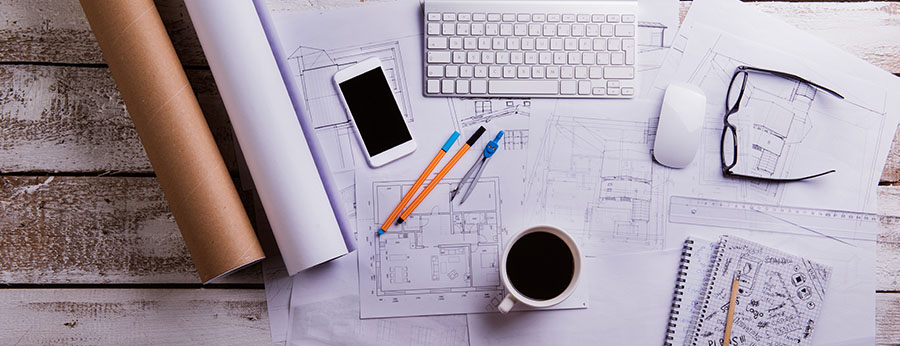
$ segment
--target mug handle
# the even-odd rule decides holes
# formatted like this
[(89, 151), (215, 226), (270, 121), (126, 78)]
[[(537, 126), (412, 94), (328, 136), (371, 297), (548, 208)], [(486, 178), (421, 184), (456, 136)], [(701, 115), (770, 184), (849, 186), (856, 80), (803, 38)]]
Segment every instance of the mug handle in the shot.
[(502, 313), (505, 314), (509, 312), (517, 301), (511, 294), (507, 294), (503, 300), (498, 306), (498, 310)]

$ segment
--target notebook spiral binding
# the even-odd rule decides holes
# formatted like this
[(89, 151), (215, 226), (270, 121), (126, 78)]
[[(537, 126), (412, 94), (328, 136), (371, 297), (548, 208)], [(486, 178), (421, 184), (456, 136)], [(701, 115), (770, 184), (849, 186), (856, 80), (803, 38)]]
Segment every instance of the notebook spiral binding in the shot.
[(683, 245), (682, 251), (679, 264), (679, 268), (676, 280), (672, 304), (670, 310), (669, 319), (664, 346), (672, 346), (673, 335), (677, 326), (679, 310), (682, 299), (685, 279), (692, 254), (694, 241), (690, 239), (686, 239)]
[(709, 280), (710, 284), (704, 298), (704, 303), (695, 329), (693, 333), (694, 334), (692, 344), (693, 346), (697, 346), (699, 339), (696, 335), (701, 329), (711, 296), (714, 291), (713, 285), (716, 282), (715, 277), (719, 271), (720, 266), (724, 255), (724, 249), (727, 249), (728, 236), (722, 236), (719, 242), (715, 257), (715, 263), (710, 274), (711, 276)]

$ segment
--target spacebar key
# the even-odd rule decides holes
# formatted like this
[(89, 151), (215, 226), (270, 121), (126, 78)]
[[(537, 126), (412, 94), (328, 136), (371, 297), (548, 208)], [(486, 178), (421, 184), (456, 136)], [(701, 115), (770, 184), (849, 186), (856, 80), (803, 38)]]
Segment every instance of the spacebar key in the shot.
[(546, 80), (541, 81), (529, 80), (491, 80), (489, 83), (489, 94), (550, 94), (555, 95), (559, 93), (558, 86), (559, 88), (558, 82)]

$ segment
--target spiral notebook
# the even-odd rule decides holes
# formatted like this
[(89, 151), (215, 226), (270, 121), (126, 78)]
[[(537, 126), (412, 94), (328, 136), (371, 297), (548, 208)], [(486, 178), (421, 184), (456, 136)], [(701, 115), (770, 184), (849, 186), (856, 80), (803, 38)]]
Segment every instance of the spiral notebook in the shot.
[(806, 259), (736, 237), (725, 235), (715, 242), (694, 237), (688, 238), (683, 245), (681, 262), (670, 314), (666, 345), (718, 345), (722, 343), (732, 280), (737, 277), (740, 282), (731, 338), (733, 344), (777, 344), (810, 345), (831, 273), (830, 268)]

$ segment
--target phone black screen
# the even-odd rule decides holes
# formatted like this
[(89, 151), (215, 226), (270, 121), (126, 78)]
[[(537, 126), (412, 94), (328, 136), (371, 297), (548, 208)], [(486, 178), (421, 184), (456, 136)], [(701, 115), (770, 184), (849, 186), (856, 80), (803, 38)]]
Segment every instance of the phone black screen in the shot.
[(385, 75), (382, 69), (378, 67), (338, 84), (346, 101), (369, 156), (377, 155), (412, 139)]

